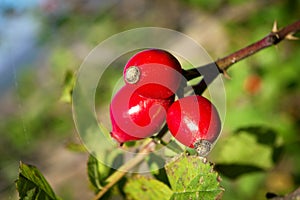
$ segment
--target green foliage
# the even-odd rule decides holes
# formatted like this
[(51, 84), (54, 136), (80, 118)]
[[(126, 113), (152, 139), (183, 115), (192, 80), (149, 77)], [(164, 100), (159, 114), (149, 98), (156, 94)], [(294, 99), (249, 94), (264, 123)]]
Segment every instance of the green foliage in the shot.
[(223, 191), (223, 188), (221, 188), (218, 178), (218, 174), (214, 171), (212, 163), (204, 162), (202, 158), (195, 156), (189, 156), (182, 154), (168, 163), (165, 168), (168, 179), (170, 182), (171, 189), (164, 183), (152, 178), (147, 178), (143, 176), (135, 176), (129, 180), (125, 187), (125, 192), (129, 198), (133, 200), (144, 199), (151, 200), (160, 199), (164, 200), (173, 199), (181, 200), (188, 199), (204, 199), (206, 200), (215, 199), (221, 195)]
[(49, 61), (51, 67), (51, 71), (56, 78), (56, 79), (60, 81), (59, 83), (64, 83), (64, 85), (69, 85), (71, 80), (72, 80), (72, 72), (71, 70), (77, 69), (77, 68), (80, 64), (80, 60), (76, 57), (75, 53), (70, 49), (65, 47), (60, 46), (56, 46), (58, 47), (55, 47), (52, 53), (52, 55)]
[(232, 136), (228, 137), (225, 142), (223, 140), (221, 146), (216, 147), (214, 157), (215, 157), (214, 161), (217, 163), (216, 168), (222, 175), (230, 178), (235, 179), (242, 175), (257, 172), (264, 172), (274, 166), (282, 156), (283, 150), (282, 146), (278, 144), (278, 136), (277, 132), (272, 129), (265, 126), (249, 126), (247, 127), (242, 127), (235, 131)]
[[(235, 136), (228, 138), (228, 139), (224, 145), (221, 152), (219, 152), (219, 156), (220, 157), (216, 158), (216, 162), (221, 163), (230, 163), (249, 164), (266, 169), (270, 168), (272, 165), (272, 149), (269, 147), (265, 145), (258, 144), (254, 137), (249, 134), (239, 134)], [(254, 159), (248, 159), (250, 158), (256, 158)]]
[(223, 191), (219, 184), (218, 175), (213, 169), (213, 165), (207, 162), (203, 162), (202, 158), (195, 156), (190, 156), (182, 155), (166, 165), (166, 169), (173, 193), (171, 199), (216, 199)]
[(168, 186), (161, 182), (155, 179), (151, 178), (147, 178), (143, 176), (135, 176), (129, 180), (126, 184), (124, 189), (126, 196), (127, 194), (128, 199), (135, 200), (143, 199), (148, 200), (153, 200), (157, 199), (164, 200), (169, 200), (172, 195), (172, 191), (171, 190)]
[[(215, 199), (222, 194), (223, 190), (220, 186), (218, 175), (214, 170), (212, 164), (205, 161), (199, 157), (182, 154), (169, 162), (166, 166), (166, 172), (167, 178), (170, 182), (171, 188), (163, 182), (152, 178), (147, 178), (143, 176), (134, 176), (129, 178), (124, 187), (124, 191), (129, 199), (140, 199), (143, 197), (149, 200), (160, 199)], [(17, 182), (17, 188), (19, 193), (20, 199), (34, 200), (45, 199), (59, 199), (55, 194), (46, 180), (36, 167), (21, 163), (19, 178)], [(90, 182), (95, 190), (96, 193), (102, 190), (106, 184), (105, 180), (110, 173), (110, 168), (100, 163), (94, 156), (90, 155), (87, 163), (88, 175)]]
[(60, 198), (56, 196), (54, 192), (49, 184), (42, 174), (39, 171), (36, 167), (22, 163), (20, 163), (19, 171), (19, 177), (17, 181), (16, 180), (16, 185), (18, 190), (20, 199), (23, 200), (59, 200)]
[(213, 11), (217, 9), (221, 6), (222, 2), (221, 0), (212, 1), (198, 0), (188, 0), (185, 2), (187, 2), (198, 7), (200, 8), (198, 9), (208, 10)]
[(109, 174), (110, 168), (106, 166), (100, 162), (92, 155), (90, 155), (87, 164), (88, 174), (89, 180), (92, 185), (94, 188), (95, 192), (97, 192), (102, 189), (102, 188), (105, 183), (105, 179)]
[(64, 84), (64, 86), (62, 94), (60, 100), (67, 103), (71, 103), (72, 99), (72, 93), (75, 82), (75, 78), (72, 71), (67, 71), (65, 75)]

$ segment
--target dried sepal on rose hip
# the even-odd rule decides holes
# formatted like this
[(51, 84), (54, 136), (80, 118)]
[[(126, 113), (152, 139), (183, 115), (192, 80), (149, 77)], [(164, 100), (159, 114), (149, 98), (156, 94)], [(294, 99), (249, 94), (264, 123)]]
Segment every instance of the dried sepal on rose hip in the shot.
[(124, 68), (123, 76), (126, 84), (135, 86), (137, 88), (137, 92), (143, 96), (150, 98), (162, 99), (166, 99), (172, 96), (176, 91), (179, 87), (181, 82), (182, 76), (182, 70), (181, 66), (179, 62), (173, 55), (168, 52), (164, 50), (158, 49), (148, 49), (139, 52), (132, 56), (127, 63)]
[(199, 156), (204, 157), (210, 152), (212, 145), (216, 140), (220, 134), (221, 126), (221, 121), (218, 113), (215, 107), (209, 100), (202, 96), (196, 95), (192, 95), (180, 99), (176, 101), (172, 104), (168, 110), (167, 115), (167, 124), (170, 131), (173, 136), (181, 143), (188, 147), (193, 148), (198, 152)]
[(136, 92), (135, 88), (125, 86), (116, 93), (111, 102), (110, 107), (110, 115), (112, 126), (111, 136), (117, 141), (122, 144), (122, 143), (130, 141), (138, 140), (149, 137), (155, 133), (160, 129), (166, 118), (166, 113), (168, 108), (174, 101), (174, 95), (166, 99), (158, 99), (148, 98), (143, 96)]

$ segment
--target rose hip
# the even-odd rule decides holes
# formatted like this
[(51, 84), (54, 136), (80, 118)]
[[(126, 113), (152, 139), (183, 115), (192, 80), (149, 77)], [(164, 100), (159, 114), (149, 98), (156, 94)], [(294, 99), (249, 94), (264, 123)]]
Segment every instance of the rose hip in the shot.
[(221, 123), (219, 115), (214, 105), (207, 99), (201, 96), (197, 95), (192, 95), (180, 99), (176, 101), (172, 104), (168, 110), (167, 115), (167, 123), (170, 131), (175, 138), (184, 145), (197, 150), (200, 156), (206, 156), (211, 149), (212, 145), (218, 137), (221, 129)]
[(165, 120), (167, 108), (174, 102), (174, 95), (166, 99), (154, 99), (145, 97), (136, 92), (135, 88), (129, 87), (125, 86), (118, 91), (113, 98), (110, 105), (110, 114), (112, 126), (111, 136), (115, 139), (120, 143), (124, 143), (124, 142), (142, 139), (150, 136), (157, 132), (161, 127)]
[(133, 85), (137, 88), (137, 92), (143, 96), (150, 98), (162, 99), (166, 99), (172, 96), (176, 91), (179, 87), (181, 82), (182, 76), (181, 72), (182, 72), (181, 66), (179, 62), (173, 55), (168, 52), (164, 50), (158, 49), (150, 49), (141, 51), (131, 57), (124, 68), (124, 79), (127, 85)]

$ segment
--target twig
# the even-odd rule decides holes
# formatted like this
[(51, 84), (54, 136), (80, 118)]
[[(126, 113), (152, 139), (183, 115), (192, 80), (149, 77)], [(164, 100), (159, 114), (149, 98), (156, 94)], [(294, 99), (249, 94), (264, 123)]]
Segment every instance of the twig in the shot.
[(143, 161), (146, 156), (154, 150), (155, 146), (156, 145), (154, 140), (149, 140), (151, 141), (146, 141), (146, 143), (137, 154), (135, 157), (128, 161), (123, 165), (116, 171), (110, 176), (106, 179), (107, 184), (99, 191), (93, 199), (93, 200), (97, 200), (101, 198), (111, 187), (115, 184), (129, 171), (141, 162)]
[[(234, 64), (241, 60), (246, 58), (261, 50), (270, 46), (275, 45), (285, 39), (298, 39), (292, 35), (300, 30), (300, 20), (299, 20), (277, 31), (277, 24), (275, 21), (272, 31), (266, 36), (260, 40), (254, 43), (231, 54), (206, 65), (202, 66), (192, 69), (184, 71), (184, 75), (187, 80), (190, 80), (204, 74), (204, 77), (199, 84), (193, 87), (193, 88), (197, 94), (201, 94), (214, 79), (221, 73), (227, 76), (226, 72), (229, 67)], [(217, 67), (219, 70), (210, 70), (210, 72), (214, 71), (214, 73), (205, 73), (211, 69)]]
[(276, 21), (274, 24), (273, 29), (267, 36), (260, 40), (230, 55), (220, 59), (216, 61), (216, 64), (222, 72), (226, 71), (230, 66), (239, 61), (267, 47), (278, 44), (281, 41), (285, 39), (289, 39), (294, 33), (300, 30), (300, 20), (283, 28), (278, 31), (277, 28)]
[(267, 193), (266, 195), (267, 199), (272, 200), (295, 200), (300, 199), (300, 187), (293, 192), (284, 196), (279, 196), (275, 194), (271, 193)]

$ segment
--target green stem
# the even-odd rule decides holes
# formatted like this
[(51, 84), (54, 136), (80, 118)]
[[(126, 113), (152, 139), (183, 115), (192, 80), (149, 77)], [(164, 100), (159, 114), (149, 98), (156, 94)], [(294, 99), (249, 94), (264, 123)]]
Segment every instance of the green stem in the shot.
[(135, 157), (128, 161), (123, 165), (116, 171), (110, 176), (106, 179), (107, 184), (99, 191), (93, 199), (93, 200), (97, 200), (99, 199), (113, 186), (129, 171), (134, 167), (143, 161), (145, 157), (155, 149), (155, 144), (154, 140), (148, 141), (150, 140), (147, 140), (141, 149), (137, 154)]
[(161, 139), (160, 139), (159, 143), (166, 147), (167, 148), (173, 151), (174, 152), (179, 154), (183, 152), (184, 150), (172, 140), (170, 142), (166, 142)]

